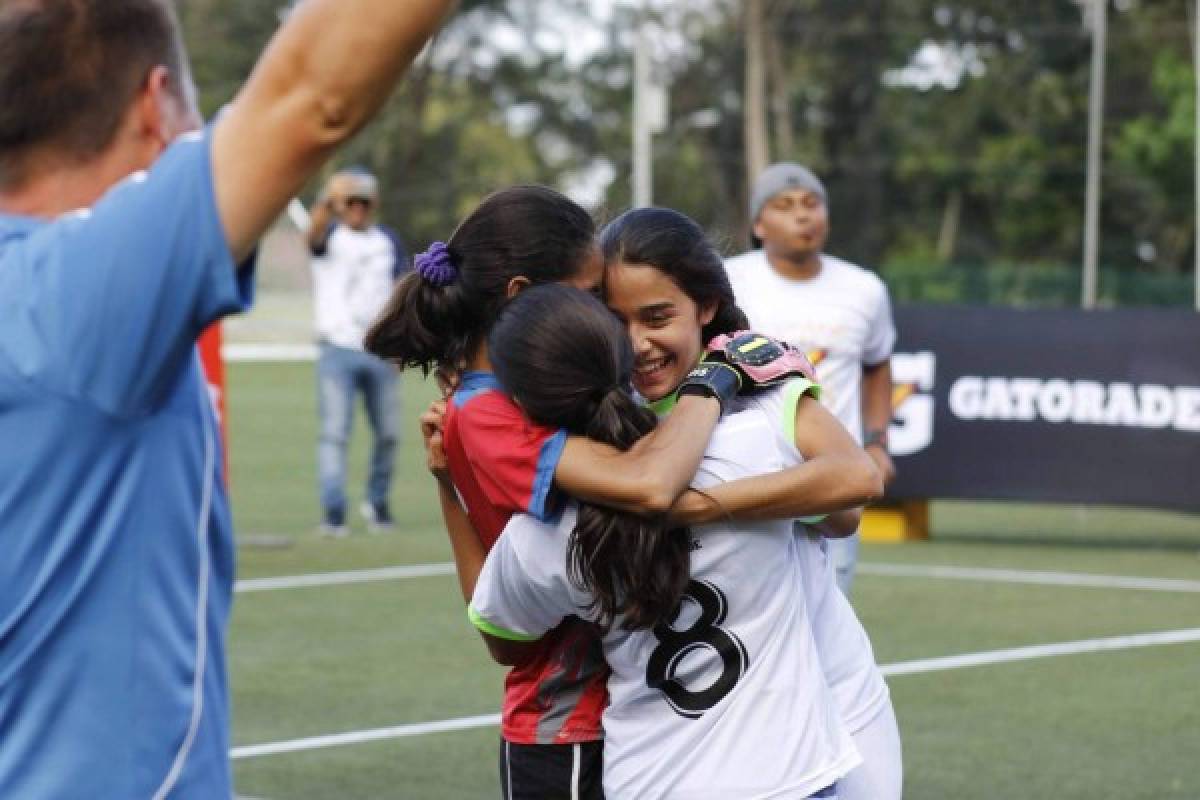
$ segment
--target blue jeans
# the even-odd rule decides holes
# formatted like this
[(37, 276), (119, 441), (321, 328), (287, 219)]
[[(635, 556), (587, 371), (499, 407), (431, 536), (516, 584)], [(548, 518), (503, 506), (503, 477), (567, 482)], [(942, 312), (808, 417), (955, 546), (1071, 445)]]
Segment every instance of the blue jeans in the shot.
[(386, 505), (393, 472), (395, 452), (398, 439), (398, 372), (392, 365), (366, 352), (336, 346), (322, 342), (320, 346), (317, 371), (320, 426), (318, 450), (318, 475), (321, 502), (327, 520), (345, 518), (346, 451), (353, 421), (355, 393), (361, 390), (373, 436), (366, 498), (377, 507)]

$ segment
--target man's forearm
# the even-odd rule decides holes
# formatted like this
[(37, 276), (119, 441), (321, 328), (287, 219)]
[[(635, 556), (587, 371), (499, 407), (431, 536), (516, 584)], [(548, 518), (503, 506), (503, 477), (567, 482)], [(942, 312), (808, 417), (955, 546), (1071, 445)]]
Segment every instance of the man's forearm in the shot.
[(309, 0), (298, 5), (266, 50), (244, 92), (249, 100), (261, 95), (292, 98), (314, 103), (310, 111), (316, 111), (312, 129), (332, 147), (351, 137), (383, 103), (403, 71), (417, 55), (453, 5), (455, 0)]
[(892, 394), (893, 388), (890, 361), (886, 361), (878, 365), (863, 368), (862, 389), (861, 388), (863, 429), (864, 433), (872, 431), (886, 431), (892, 419)]
[(329, 197), (321, 196), (311, 210), (309, 229), (307, 233), (307, 241), (311, 250), (321, 247), (326, 240), (326, 234), (330, 223), (333, 218)]
[(893, 387), (889, 361), (873, 367), (864, 368), (862, 384), (862, 407), (864, 446), (868, 454), (873, 459), (883, 478), (885, 485), (890, 483), (895, 477), (896, 470), (888, 449), (887, 433), (892, 417), (892, 399)]
[(378, 110), (397, 81), (454, 4), (453, 0), (308, 0), (294, 9), (261, 58), (244, 88), (216, 124), (213, 143), (213, 167), (218, 206), (228, 241), (235, 256), (244, 256), (289, 201), (336, 147), (348, 140)]

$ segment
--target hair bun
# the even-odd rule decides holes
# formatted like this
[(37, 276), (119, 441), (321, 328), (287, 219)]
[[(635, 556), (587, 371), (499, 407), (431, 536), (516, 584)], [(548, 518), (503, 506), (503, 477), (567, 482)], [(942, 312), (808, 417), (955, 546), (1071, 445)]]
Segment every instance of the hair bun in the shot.
[(455, 267), (446, 244), (440, 241), (435, 241), (427, 250), (417, 255), (414, 260), (414, 265), (417, 273), (427, 282), (436, 287), (445, 287), (455, 282), (458, 277), (458, 271)]

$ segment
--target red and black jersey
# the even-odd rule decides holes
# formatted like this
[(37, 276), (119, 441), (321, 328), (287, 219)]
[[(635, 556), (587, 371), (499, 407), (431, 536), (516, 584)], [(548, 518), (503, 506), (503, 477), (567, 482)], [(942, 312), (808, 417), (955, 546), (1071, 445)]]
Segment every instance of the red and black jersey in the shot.
[[(562, 510), (553, 490), (553, 476), (566, 441), (566, 432), (533, 424), (502, 390), (493, 373), (467, 372), (449, 404), (444, 426), (444, 444), (452, 481), (482, 542), (489, 551), (514, 513), (527, 513), (543, 521), (552, 522)], [(510, 742), (522, 744), (558, 744), (594, 741), (602, 738), (601, 716), (607, 699), (606, 686), (609, 671), (602, 654), (600, 639), (592, 624), (571, 617), (544, 638), (537, 658), (506, 675), (501, 735)]]

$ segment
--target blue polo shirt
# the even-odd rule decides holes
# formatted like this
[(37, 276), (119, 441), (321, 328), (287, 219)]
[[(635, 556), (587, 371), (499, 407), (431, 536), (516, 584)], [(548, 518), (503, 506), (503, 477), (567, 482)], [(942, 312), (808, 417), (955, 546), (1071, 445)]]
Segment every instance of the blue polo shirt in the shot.
[(215, 208), (208, 133), (181, 137), (148, 172), (133, 176), (110, 190), (94, 207), (50, 222), (0, 215), (0, 798), (226, 798), (230, 796), (228, 701), (224, 645), (234, 570), (234, 551), (217, 424), (195, 349), (196, 336), (213, 320), (249, 305), (252, 270), (235, 270)]

